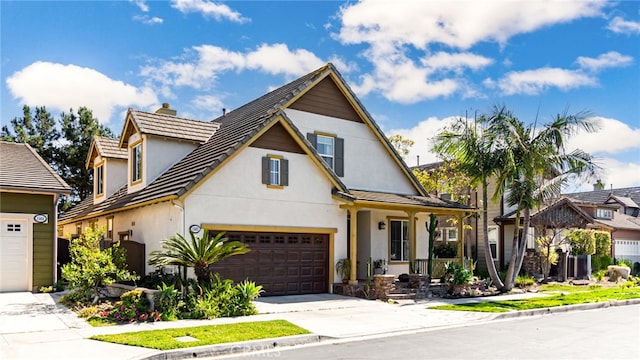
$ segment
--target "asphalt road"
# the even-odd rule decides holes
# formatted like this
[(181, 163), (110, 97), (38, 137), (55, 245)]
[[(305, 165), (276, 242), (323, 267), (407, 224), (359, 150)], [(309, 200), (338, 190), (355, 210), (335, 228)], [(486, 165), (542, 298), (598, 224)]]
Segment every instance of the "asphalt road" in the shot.
[(256, 352), (227, 357), (237, 359), (249, 359), (264, 358), (317, 360), (334, 359), (518, 359), (640, 359), (640, 305), (631, 305), (584, 311), (577, 311), (533, 317), (509, 319), (489, 322), (477, 325), (433, 330), (410, 334), (353, 341), (325, 342), (315, 345), (261, 352)]

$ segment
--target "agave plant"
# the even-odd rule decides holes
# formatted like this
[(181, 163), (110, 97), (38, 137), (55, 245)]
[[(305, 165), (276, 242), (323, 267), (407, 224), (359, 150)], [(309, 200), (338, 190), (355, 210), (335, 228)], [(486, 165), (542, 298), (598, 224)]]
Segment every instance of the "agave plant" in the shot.
[(212, 278), (210, 269), (211, 265), (226, 258), (231, 256), (245, 254), (251, 250), (244, 244), (238, 241), (227, 241), (222, 232), (211, 238), (205, 229), (201, 237), (190, 231), (190, 241), (180, 234), (163, 241), (161, 245), (163, 250), (152, 251), (148, 261), (149, 265), (160, 266), (175, 265), (193, 268), (199, 284), (209, 284)]

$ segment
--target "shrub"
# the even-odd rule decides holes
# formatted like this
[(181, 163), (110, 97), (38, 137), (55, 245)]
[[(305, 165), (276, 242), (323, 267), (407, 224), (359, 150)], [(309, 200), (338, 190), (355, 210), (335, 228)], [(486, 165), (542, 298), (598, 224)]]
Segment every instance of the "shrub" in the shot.
[(262, 286), (257, 285), (253, 282), (247, 281), (234, 285), (231, 280), (221, 280), (216, 273), (212, 281), (204, 287), (200, 287), (202, 294), (190, 297), (191, 318), (205, 318), (210, 319), (218, 317), (226, 317), (252, 315), (257, 313), (252, 301), (262, 294)]
[(136, 290), (134, 289), (121, 295), (120, 300), (114, 304), (114, 307), (110, 314), (113, 319), (120, 322), (132, 322), (140, 320), (145, 322), (149, 316), (149, 310), (148, 306), (149, 304), (144, 293), (140, 290)]
[(174, 285), (168, 285), (164, 283), (157, 287), (159, 291), (154, 297), (155, 308), (160, 314), (161, 319), (165, 321), (177, 320), (180, 309), (185, 305), (180, 299), (181, 295), (179, 290), (175, 289)]
[(443, 244), (439, 244), (434, 247), (434, 256), (437, 258), (455, 258), (457, 255), (457, 249), (454, 245), (447, 243), (441, 243)]
[(598, 281), (603, 281), (605, 276), (609, 273), (608, 272), (607, 270), (598, 270), (598, 271), (594, 273), (594, 278)]
[(616, 259), (616, 265), (621, 266), (626, 266), (632, 269), (632, 264), (630, 260), (624, 259)]
[(104, 286), (119, 281), (134, 280), (138, 277), (129, 273), (126, 268), (125, 251), (116, 244), (112, 247), (101, 251), (98, 244), (103, 236), (103, 230), (94, 230), (89, 226), (80, 237), (70, 241), (70, 248), (71, 262), (62, 266), (62, 277), (67, 280), (72, 291), (69, 297), (81, 302), (88, 302), (93, 298), (98, 298), (102, 295), (100, 289)]
[(595, 239), (595, 255), (611, 255), (611, 236), (609, 232), (601, 231), (593, 231)]
[(443, 277), (443, 282), (449, 286), (449, 293), (451, 294), (455, 293), (456, 289), (457, 288), (468, 285), (472, 282), (473, 278), (471, 272), (467, 270), (461, 265), (457, 263), (452, 262), (448, 262), (445, 266), (445, 273)]
[(613, 260), (612, 259), (609, 255), (605, 254), (601, 255), (592, 255), (591, 258), (592, 271), (596, 272), (600, 270), (607, 269), (608, 266), (613, 264)]
[(566, 239), (571, 246), (571, 253), (574, 255), (591, 255), (595, 253), (596, 247), (596, 243), (594, 231), (588, 230), (577, 229), (572, 231), (567, 234)]
[(524, 275), (522, 276), (518, 275), (516, 279), (515, 284), (517, 287), (524, 288), (534, 285), (536, 282), (535, 278), (531, 276)]

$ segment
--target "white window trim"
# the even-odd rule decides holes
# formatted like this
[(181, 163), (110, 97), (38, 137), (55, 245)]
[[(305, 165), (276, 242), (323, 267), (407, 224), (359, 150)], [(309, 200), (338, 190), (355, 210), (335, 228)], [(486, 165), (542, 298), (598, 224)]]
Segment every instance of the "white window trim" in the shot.
[(94, 176), (94, 181), (96, 185), (96, 197), (99, 197), (104, 195), (105, 191), (105, 171), (104, 162), (102, 162), (96, 166)]
[[(269, 185), (281, 186), (281, 159), (279, 158), (273, 157), (269, 157)], [(275, 167), (273, 166), (276, 165)]]
[[(445, 242), (457, 242), (459, 238), (458, 235), (458, 229), (454, 227), (448, 227), (443, 229), (444, 231), (442, 232), (443, 236), (443, 240), (445, 240)], [(455, 239), (450, 239), (449, 236), (450, 232), (455, 232), (456, 236), (455, 235)]]
[[(401, 240), (400, 238), (401, 247), (400, 260), (396, 260), (392, 259), (391, 248), (392, 236), (391, 238), (392, 230), (392, 225), (391, 227), (392, 222), (401, 222), (401, 229), (404, 229), (404, 223), (407, 222), (407, 231), (406, 235), (407, 239), (406, 238), (407, 248), (408, 248), (409, 238), (408, 229), (409, 225), (408, 223), (409, 219), (403, 219), (400, 218), (396, 219), (389, 219), (388, 223), (389, 223), (388, 229), (389, 229), (388, 235), (389, 253), (389, 263), (405, 263), (409, 261), (409, 253), (404, 253), (404, 245), (405, 241), (404, 237), (405, 233), (401, 232)], [(405, 255), (407, 256), (405, 260)]]
[[(141, 141), (131, 146), (131, 183), (133, 184), (138, 183), (142, 181), (143, 166), (142, 141)], [(135, 151), (137, 147), (139, 150)]]
[[(316, 151), (317, 150), (320, 155), (327, 163), (331, 169), (334, 169), (335, 165), (335, 151), (336, 141), (334, 136), (330, 136), (321, 134), (316, 134), (317, 138), (316, 139), (317, 147)], [(330, 139), (331, 141), (331, 146), (332, 150), (331, 154), (327, 153), (320, 152), (320, 147), (321, 139)], [(330, 163), (324, 158), (330, 158), (331, 162)]]
[(490, 233), (490, 230), (495, 230), (496, 235), (495, 240), (496, 241), (491, 241), (488, 237), (487, 241), (489, 242), (489, 247), (493, 243), (495, 243), (496, 252), (492, 252), (493, 260), (498, 262), (499, 258), (500, 249), (499, 246), (499, 237), (500, 239), (499, 232), (499, 227), (497, 226), (489, 226), (488, 229), (489, 229), (488, 234)]

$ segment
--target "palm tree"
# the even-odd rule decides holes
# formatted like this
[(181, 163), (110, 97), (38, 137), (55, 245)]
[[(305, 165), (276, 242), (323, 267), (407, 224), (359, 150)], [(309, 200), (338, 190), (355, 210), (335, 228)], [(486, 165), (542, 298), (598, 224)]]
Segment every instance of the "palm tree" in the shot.
[(485, 136), (487, 119), (483, 116), (478, 119), (474, 119), (472, 125), (467, 118), (459, 118), (448, 128), (436, 136), (433, 148), (438, 154), (447, 160), (455, 160), (460, 171), (466, 173), (474, 187), (480, 185), (482, 189), (482, 211), (485, 260), (490, 277), (498, 289), (502, 288), (503, 284), (496, 269), (488, 238), (488, 179), (494, 175), (499, 164), (489, 136)]
[(161, 266), (174, 265), (193, 268), (199, 284), (208, 284), (211, 280), (211, 265), (228, 257), (247, 253), (251, 250), (243, 243), (236, 241), (228, 242), (223, 233), (218, 233), (215, 237), (210, 238), (207, 230), (204, 230), (203, 234), (200, 238), (190, 231), (190, 240), (185, 239), (181, 234), (176, 234), (176, 236), (162, 242), (163, 251), (156, 250), (151, 252), (148, 262), (150, 265)]
[[(536, 123), (526, 126), (503, 107), (495, 107), (489, 122), (489, 141), (495, 145), (500, 165), (497, 172), (497, 188), (493, 195), (494, 201), (506, 193), (505, 200), (509, 206), (517, 205), (511, 258), (502, 291), (507, 291), (512, 289), (523, 262), (529, 228), (531, 210), (538, 208), (544, 201), (558, 196), (563, 186), (571, 176), (594, 176), (598, 169), (590, 155), (579, 149), (567, 152), (565, 148), (566, 140), (578, 130), (594, 131), (596, 127), (594, 122), (588, 119), (584, 112), (574, 115), (558, 114), (554, 120), (537, 130)], [(521, 215), (523, 224), (522, 236), (518, 237)]]

